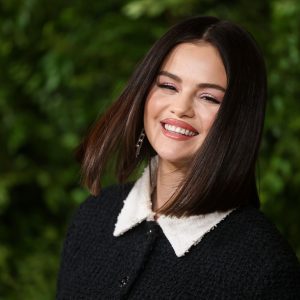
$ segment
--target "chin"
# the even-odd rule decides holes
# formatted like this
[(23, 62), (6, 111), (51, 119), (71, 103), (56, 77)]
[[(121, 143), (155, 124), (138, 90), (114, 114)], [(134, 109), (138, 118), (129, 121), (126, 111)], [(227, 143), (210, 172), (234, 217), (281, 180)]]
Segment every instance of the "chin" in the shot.
[(158, 155), (159, 159), (163, 161), (173, 165), (181, 168), (188, 167), (192, 157), (189, 155), (178, 155), (178, 153), (168, 153), (162, 152), (164, 153), (158, 153)]

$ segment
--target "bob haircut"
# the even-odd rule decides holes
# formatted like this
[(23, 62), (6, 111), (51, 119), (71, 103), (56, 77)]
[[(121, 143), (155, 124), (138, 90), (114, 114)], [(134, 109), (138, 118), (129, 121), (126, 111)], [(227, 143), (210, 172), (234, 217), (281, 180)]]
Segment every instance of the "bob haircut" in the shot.
[(191, 166), (185, 178), (172, 197), (158, 212), (165, 214), (179, 217), (203, 214), (218, 211), (224, 211), (248, 204), (259, 206), (259, 201), (255, 177), (255, 166), (262, 134), (267, 94), (266, 70), (264, 60), (253, 38), (248, 32), (231, 22), (208, 16), (197, 16), (185, 20), (175, 25), (156, 42), (136, 69), (119, 98), (95, 124), (81, 145), (78, 152), (82, 165), (83, 182), (89, 189), (92, 194), (97, 195), (101, 191), (100, 180), (105, 166), (111, 157), (117, 155), (116, 171), (119, 182), (124, 182), (143, 160), (149, 160), (156, 154), (146, 138), (137, 159), (135, 146), (143, 126), (143, 117), (145, 102), (163, 63), (170, 52), (178, 45), (184, 43), (196, 43), (203, 41), (210, 43), (218, 50), (224, 65), (227, 76), (227, 89), (215, 120), (204, 142), (192, 160)]

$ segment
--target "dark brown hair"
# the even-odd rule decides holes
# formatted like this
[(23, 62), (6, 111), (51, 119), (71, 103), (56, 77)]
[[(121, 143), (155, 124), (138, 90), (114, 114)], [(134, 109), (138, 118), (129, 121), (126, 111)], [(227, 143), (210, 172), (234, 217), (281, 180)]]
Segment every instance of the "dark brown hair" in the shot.
[(143, 125), (143, 116), (145, 101), (151, 88), (164, 61), (172, 49), (179, 44), (189, 42), (197, 42), (201, 40), (211, 43), (219, 52), (226, 70), (228, 83), (225, 95), (217, 116), (203, 144), (194, 158), (192, 165), (184, 181), (172, 198), (159, 212), (166, 214), (177, 216), (202, 214), (216, 211), (223, 211), (250, 203), (259, 206), (259, 201), (255, 179), (255, 165), (263, 128), (266, 100), (266, 74), (264, 60), (254, 40), (248, 32), (229, 21), (223, 21), (213, 17), (196, 16), (183, 21), (175, 25), (156, 42), (136, 69), (124, 90), (118, 99), (96, 123), (82, 144), (79, 151), (82, 161), (82, 170), (84, 183), (90, 189), (91, 193), (96, 194), (100, 193), (100, 178), (108, 161), (113, 155), (117, 155), (116, 171), (119, 182), (124, 182), (142, 161), (151, 158), (155, 153), (146, 138), (138, 158), (135, 157), (135, 146)]

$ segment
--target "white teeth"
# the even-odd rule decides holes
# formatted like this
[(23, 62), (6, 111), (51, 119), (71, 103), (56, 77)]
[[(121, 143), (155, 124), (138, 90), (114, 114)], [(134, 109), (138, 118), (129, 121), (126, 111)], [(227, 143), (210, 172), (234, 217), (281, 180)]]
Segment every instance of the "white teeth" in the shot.
[(190, 136), (195, 136), (196, 134), (196, 133), (186, 129), (179, 127), (177, 127), (173, 125), (168, 124), (164, 124), (164, 128), (169, 131), (172, 132), (179, 133), (183, 135)]

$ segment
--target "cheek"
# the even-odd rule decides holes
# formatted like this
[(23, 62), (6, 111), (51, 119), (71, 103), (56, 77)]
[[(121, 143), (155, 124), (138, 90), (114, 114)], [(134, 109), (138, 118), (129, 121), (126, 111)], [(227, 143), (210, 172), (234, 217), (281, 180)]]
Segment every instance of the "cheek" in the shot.
[(144, 111), (144, 128), (149, 132), (153, 126), (153, 122), (155, 118), (156, 113), (156, 109), (154, 105), (153, 104), (152, 98), (146, 100)]
[(147, 99), (146, 104), (145, 102), (144, 115), (144, 124), (146, 128), (148, 123), (149, 125), (149, 123), (153, 117), (153, 107), (151, 101)]
[(212, 107), (210, 108), (202, 109), (200, 113), (199, 111), (199, 118), (202, 122), (203, 130), (205, 130), (207, 132), (209, 131), (215, 120), (218, 112), (219, 107)]
[(211, 128), (216, 118), (218, 112), (218, 108), (217, 110), (214, 110), (210, 115), (208, 118), (207, 123), (208, 121), (207, 125), (208, 123), (208, 130)]
[(160, 117), (162, 112), (163, 112), (164, 106), (164, 101), (162, 101), (162, 99), (154, 94), (152, 94), (151, 97), (150, 97), (146, 100), (144, 112), (144, 121), (150, 121), (153, 119), (159, 118)]

